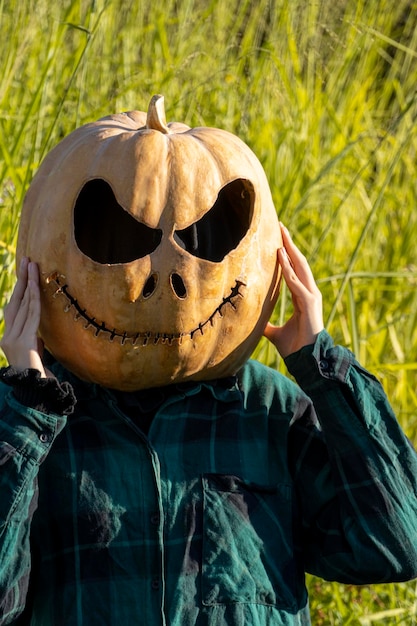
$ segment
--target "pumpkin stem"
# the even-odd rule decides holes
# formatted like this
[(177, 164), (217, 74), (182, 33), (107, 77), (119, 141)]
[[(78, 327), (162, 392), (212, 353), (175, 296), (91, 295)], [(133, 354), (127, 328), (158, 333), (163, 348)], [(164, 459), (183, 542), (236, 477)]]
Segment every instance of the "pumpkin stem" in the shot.
[(148, 108), (146, 126), (148, 129), (152, 129), (157, 130), (165, 134), (169, 134), (170, 132), (169, 128), (166, 122), (165, 112), (164, 105), (164, 97), (161, 95), (154, 95), (151, 100)]

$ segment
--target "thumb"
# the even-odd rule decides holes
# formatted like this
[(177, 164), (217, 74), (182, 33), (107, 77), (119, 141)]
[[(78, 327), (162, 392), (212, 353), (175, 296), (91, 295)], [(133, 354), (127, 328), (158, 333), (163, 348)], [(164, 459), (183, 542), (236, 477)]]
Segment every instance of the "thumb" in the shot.
[(267, 339), (273, 343), (276, 341), (281, 333), (281, 328), (272, 324), (273, 323), (267, 322), (263, 334)]

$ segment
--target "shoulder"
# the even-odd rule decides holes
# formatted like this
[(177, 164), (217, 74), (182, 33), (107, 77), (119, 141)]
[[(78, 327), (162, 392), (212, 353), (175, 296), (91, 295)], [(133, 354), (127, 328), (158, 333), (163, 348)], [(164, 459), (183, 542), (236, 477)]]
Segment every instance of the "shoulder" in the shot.
[(301, 408), (306, 406), (312, 402), (309, 399), (299, 386), (287, 377), (273, 369), (255, 360), (248, 360), (237, 374), (238, 384), (244, 399), (245, 406), (250, 409), (252, 407), (261, 404), (270, 410), (293, 415), (299, 412)]

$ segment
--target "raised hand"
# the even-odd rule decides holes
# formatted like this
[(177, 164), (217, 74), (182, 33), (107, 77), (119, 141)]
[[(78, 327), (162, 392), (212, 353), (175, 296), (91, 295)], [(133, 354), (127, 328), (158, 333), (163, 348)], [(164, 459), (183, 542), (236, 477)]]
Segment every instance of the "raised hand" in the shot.
[(294, 243), (286, 227), (281, 225), (283, 245), (278, 251), (278, 258), (282, 271), (283, 277), (292, 295), (293, 307), (293, 313), (289, 320), (281, 328), (268, 323), (263, 334), (275, 345), (280, 354), (284, 358), (305, 346), (313, 343), (318, 334), (323, 328), (322, 297), (318, 288), (307, 260)]
[(28, 258), (23, 258), (20, 264), (17, 281), (13, 293), (4, 313), (5, 325), (5, 332), (0, 344), (10, 365), (20, 371), (29, 368), (39, 369), (42, 377), (46, 377), (47, 373), (43, 365), (40, 353), (42, 348), (37, 333), (39, 327), (41, 306), (40, 304), (39, 275), (37, 264), (32, 262)]

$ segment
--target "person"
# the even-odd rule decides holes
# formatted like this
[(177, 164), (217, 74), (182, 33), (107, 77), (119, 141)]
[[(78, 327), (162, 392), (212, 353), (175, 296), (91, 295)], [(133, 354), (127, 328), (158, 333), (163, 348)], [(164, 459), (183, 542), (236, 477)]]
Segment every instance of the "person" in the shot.
[(297, 383), (252, 359), (234, 376), (208, 382), (190, 382), (125, 394), (80, 381), (56, 362), (45, 367), (37, 337), (40, 303), (37, 267), (27, 259), (22, 260), (15, 289), (5, 312), (5, 333), (1, 344), (10, 365), (1, 371), (0, 474), (1, 539), (0, 544), (0, 624), (96, 626), (125, 624), (187, 626), (289, 626), (310, 624), (305, 572), (344, 583), (359, 584), (409, 580), (417, 576), (417, 455), (400, 428), (379, 382), (359, 365), (349, 350), (335, 345), (323, 326), (322, 298), (307, 261), (282, 226), (283, 245), (277, 252), (283, 275), (292, 295), (295, 310), (282, 328), (268, 324), (264, 334), (275, 345)]

